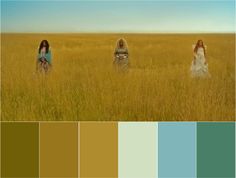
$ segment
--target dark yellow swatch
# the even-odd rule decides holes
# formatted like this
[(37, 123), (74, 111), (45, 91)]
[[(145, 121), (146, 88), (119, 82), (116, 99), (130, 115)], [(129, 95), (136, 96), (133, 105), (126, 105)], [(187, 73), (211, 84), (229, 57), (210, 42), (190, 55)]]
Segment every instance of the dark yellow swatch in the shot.
[(40, 177), (60, 177), (73, 178), (78, 177), (78, 166), (79, 168), (78, 161), (78, 123), (54, 123), (51, 122), (47, 123), (41, 123), (40, 126)]
[(1, 146), (2, 148), (1, 142), (2, 144), (1, 137), (1, 120), (0, 122), (0, 178), (1, 176), (1, 164), (2, 160), (1, 157)]
[(21, 177), (28, 178), (26, 177), (34, 178), (39, 177), (39, 132), (38, 123), (16, 122), (2, 122), (1, 125), (1, 139), (2, 143), (1, 154), (2, 161), (1, 168), (2, 177)]
[(113, 178), (118, 177), (118, 123), (90, 122), (82, 122), (80, 125), (80, 177), (106, 177)]

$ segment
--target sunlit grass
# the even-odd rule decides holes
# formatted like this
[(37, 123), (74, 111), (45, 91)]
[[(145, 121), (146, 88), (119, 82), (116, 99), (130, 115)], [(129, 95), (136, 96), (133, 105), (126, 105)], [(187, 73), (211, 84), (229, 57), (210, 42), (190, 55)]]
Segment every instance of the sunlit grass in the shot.
[[(112, 35), (86, 34), (80, 35), (64, 34), (51, 35), (47, 34), (35, 35), (23, 35), (3, 34), (2, 39), (2, 82), (1, 94), (2, 98), (2, 120), (132, 120), (167, 120), (171, 121), (178, 120), (186, 121), (201, 120), (234, 120), (235, 108), (235, 59), (235, 52), (234, 35), (138, 35), (110, 34)], [(189, 71), (192, 58), (192, 44), (198, 39), (203, 39), (207, 46), (207, 56), (209, 64), (210, 79), (191, 79)], [(53, 55), (53, 71), (48, 75), (35, 75), (35, 59), (39, 42), (46, 38), (50, 43)], [(117, 73), (112, 66), (114, 49), (116, 41), (120, 37), (125, 37), (129, 46), (131, 68), (128, 73)]]

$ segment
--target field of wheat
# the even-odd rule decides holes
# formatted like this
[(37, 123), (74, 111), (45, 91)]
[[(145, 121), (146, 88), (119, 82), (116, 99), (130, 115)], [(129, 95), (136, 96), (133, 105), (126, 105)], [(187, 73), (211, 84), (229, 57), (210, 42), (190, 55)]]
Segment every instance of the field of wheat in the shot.
[[(94, 121), (101, 120), (112, 121), (116, 120), (131, 121), (143, 120), (174, 121), (212, 121), (235, 120), (235, 38), (234, 34), (154, 34), (1, 34), (1, 120), (81, 120)], [(202, 39), (207, 46), (207, 56), (211, 78), (207, 79), (196, 79), (190, 77), (190, 67), (192, 59), (192, 46), (198, 39)], [(35, 63), (39, 42), (45, 38), (50, 42), (53, 58), (53, 68), (49, 75), (35, 74)], [(130, 67), (127, 73), (116, 72), (113, 66), (113, 54), (117, 38), (124, 37), (128, 43), (130, 58)]]

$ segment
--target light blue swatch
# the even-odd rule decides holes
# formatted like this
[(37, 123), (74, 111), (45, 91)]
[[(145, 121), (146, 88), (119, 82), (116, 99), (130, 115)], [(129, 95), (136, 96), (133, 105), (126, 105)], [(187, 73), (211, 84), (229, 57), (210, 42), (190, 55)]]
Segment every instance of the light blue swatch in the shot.
[(158, 177), (161, 178), (192, 178), (196, 177), (196, 122), (159, 122), (158, 125)]

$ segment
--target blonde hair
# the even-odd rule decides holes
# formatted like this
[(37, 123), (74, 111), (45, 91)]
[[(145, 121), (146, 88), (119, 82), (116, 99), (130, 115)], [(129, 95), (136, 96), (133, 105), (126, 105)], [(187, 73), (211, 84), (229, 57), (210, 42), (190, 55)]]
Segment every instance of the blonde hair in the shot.
[(119, 49), (120, 47), (120, 43), (119, 45), (120, 41), (123, 41), (123, 48), (128, 49), (128, 46), (126, 40), (123, 38), (121, 38), (117, 40), (116, 45), (116, 49)]

